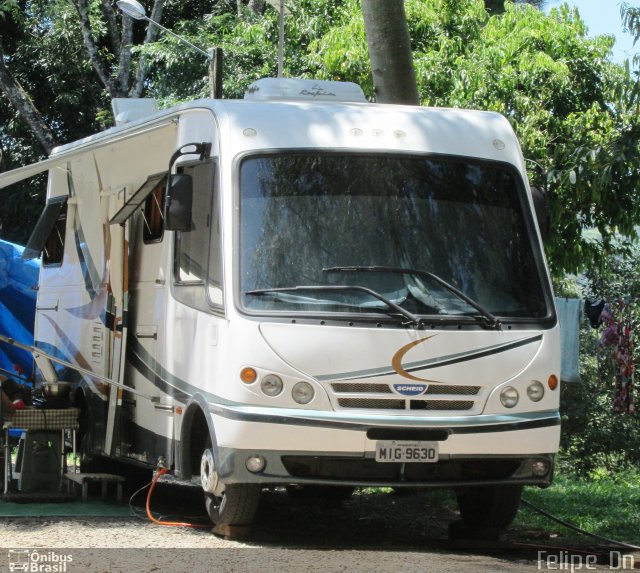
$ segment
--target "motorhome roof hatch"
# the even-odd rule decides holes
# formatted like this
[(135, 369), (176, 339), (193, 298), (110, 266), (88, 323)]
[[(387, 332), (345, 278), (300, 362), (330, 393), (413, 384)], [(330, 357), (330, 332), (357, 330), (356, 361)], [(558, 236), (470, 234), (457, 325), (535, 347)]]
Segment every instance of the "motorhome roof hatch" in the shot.
[(156, 113), (158, 109), (156, 100), (152, 98), (112, 98), (112, 106), (113, 114), (116, 122), (116, 126), (120, 126), (125, 125), (139, 119), (143, 119)]
[(362, 90), (357, 84), (350, 82), (343, 82), (289, 78), (263, 78), (252, 83), (246, 90), (244, 100), (259, 100), (266, 101), (273, 100), (312, 101), (332, 101), (366, 103), (366, 98)]

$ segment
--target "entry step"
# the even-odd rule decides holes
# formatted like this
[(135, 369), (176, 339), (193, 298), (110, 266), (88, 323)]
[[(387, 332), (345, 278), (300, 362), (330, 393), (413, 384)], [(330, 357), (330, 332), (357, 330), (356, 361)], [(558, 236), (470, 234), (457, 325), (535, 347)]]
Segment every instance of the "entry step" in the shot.
[(125, 481), (124, 476), (105, 473), (81, 473), (69, 472), (64, 475), (69, 481), (69, 486), (72, 487), (74, 483), (82, 486), (82, 503), (87, 502), (88, 496), (88, 488), (90, 483), (95, 482), (101, 483), (101, 496), (104, 500), (107, 495), (107, 487), (109, 483), (116, 483), (116, 496), (118, 504), (122, 502), (122, 485)]

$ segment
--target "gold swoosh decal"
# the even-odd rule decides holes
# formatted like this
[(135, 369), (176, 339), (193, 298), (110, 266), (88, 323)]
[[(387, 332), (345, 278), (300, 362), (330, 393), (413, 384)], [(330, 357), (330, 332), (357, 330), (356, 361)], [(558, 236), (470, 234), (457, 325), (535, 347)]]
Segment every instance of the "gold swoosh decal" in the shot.
[(438, 383), (438, 381), (428, 379), (415, 376), (404, 370), (402, 363), (404, 356), (414, 347), (432, 338), (437, 335), (433, 335), (414, 341), (404, 346), (397, 351), (393, 357), (391, 363), (392, 368), (394, 369), (396, 373), (403, 377), (411, 380), (423, 382)]

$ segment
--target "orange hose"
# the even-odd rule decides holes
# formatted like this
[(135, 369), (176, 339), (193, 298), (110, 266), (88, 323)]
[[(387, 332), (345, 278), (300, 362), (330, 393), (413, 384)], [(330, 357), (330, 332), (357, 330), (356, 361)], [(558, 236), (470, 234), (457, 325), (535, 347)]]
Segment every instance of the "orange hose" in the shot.
[(209, 529), (213, 527), (213, 524), (197, 524), (182, 522), (161, 521), (154, 517), (151, 512), (150, 505), (151, 495), (160, 476), (169, 472), (166, 468), (160, 468), (156, 476), (155, 476), (149, 489), (146, 501), (146, 512), (149, 519), (155, 524), (165, 526), (177, 526), (197, 528), (205, 528)]

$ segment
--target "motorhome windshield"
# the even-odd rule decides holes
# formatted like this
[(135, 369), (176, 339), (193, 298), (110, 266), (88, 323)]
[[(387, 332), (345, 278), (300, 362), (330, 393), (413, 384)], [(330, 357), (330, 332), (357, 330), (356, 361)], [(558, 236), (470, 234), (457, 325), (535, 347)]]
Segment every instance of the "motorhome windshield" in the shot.
[[(391, 314), (389, 302), (417, 316), (476, 316), (479, 306), (495, 316), (514, 319), (540, 319), (548, 315), (537, 243), (532, 238), (530, 217), (525, 216), (524, 186), (515, 170), (500, 163), (457, 157), (396, 155), (314, 154), (290, 153), (245, 157), (240, 166), (240, 241), (241, 305), (251, 313), (300, 313)], [(425, 274), (401, 269), (425, 271), (456, 287), (478, 306), (473, 306)]]

